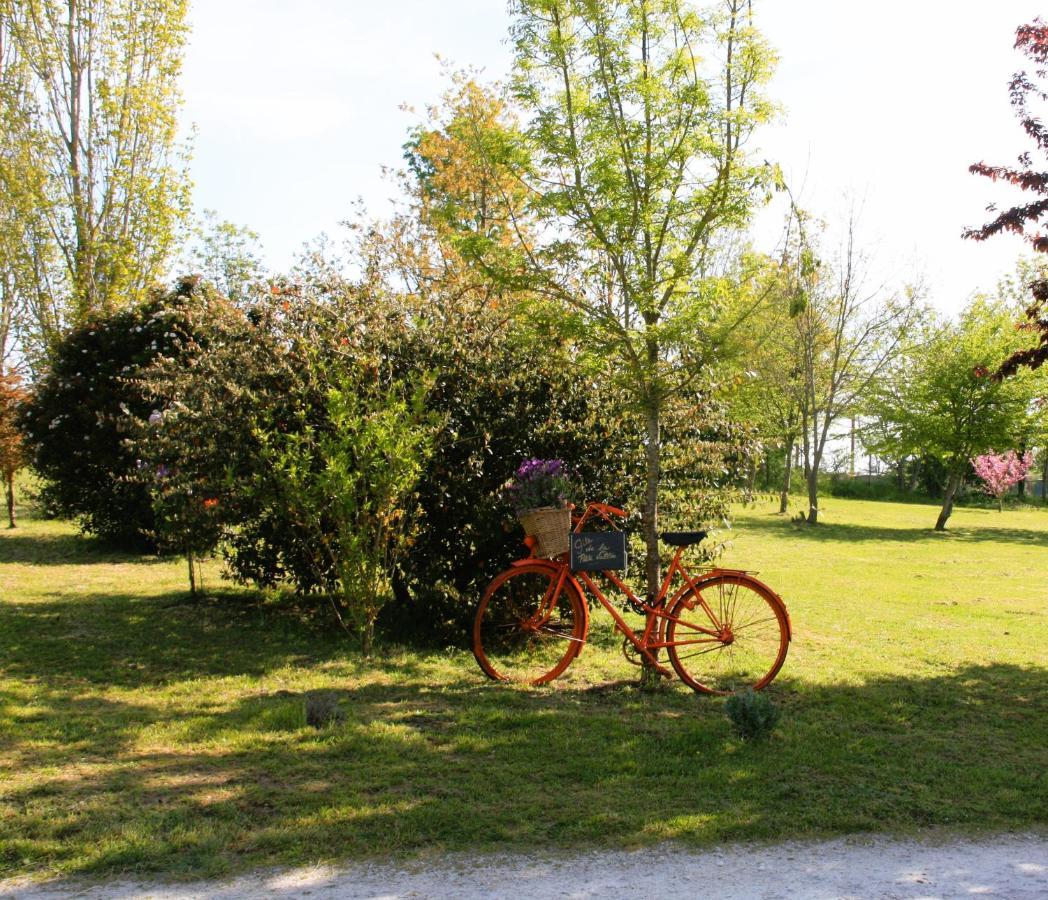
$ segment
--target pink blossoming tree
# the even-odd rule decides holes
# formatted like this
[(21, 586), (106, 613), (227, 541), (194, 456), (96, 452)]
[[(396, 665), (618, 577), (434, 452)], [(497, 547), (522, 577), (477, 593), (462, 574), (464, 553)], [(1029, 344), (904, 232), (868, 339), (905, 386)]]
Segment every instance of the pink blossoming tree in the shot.
[(1027, 452), (1020, 456), (1013, 450), (998, 454), (991, 449), (988, 453), (975, 457), (971, 461), (976, 474), (983, 481), (983, 491), (997, 499), (999, 510), (1003, 510), (1003, 496), (1011, 487), (1024, 479), (1027, 475), (1033, 463), (1033, 452)]

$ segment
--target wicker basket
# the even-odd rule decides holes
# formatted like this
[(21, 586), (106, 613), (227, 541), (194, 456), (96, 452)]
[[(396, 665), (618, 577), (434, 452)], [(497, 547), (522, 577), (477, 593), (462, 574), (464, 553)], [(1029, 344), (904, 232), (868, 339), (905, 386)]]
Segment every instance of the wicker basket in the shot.
[(527, 535), (534, 537), (537, 541), (535, 552), (537, 556), (551, 558), (569, 552), (569, 535), (571, 524), (571, 510), (567, 508), (543, 507), (518, 513), (518, 517)]

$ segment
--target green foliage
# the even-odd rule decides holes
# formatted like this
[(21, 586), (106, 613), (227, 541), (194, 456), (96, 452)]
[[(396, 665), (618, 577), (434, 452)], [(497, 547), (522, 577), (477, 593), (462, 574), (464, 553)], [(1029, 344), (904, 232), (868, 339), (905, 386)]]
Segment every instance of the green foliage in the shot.
[(22, 337), (34, 363), (45, 362), (54, 343), (69, 326), (83, 323), (88, 317), (145, 300), (169, 262), (189, 209), (188, 149), (178, 143), (179, 73), (188, 32), (186, 0), (154, 0), (148, 4), (118, 0), (40, 1), (0, 0), (0, 215), (0, 272), (4, 290), (17, 293), (23, 314)]
[(779, 709), (766, 694), (748, 690), (731, 695), (726, 701), (725, 710), (736, 734), (745, 741), (757, 742), (766, 740), (771, 735), (780, 717)]
[(957, 323), (935, 323), (918, 333), (887, 378), (880, 379), (865, 408), (872, 420), (864, 435), (864, 444), (873, 452), (887, 459), (904, 460), (909, 457), (937, 460), (946, 474), (946, 494), (938, 528), (944, 527), (955, 495), (974, 457), (994, 447), (1019, 447), (1035, 430), (1040, 414), (1034, 400), (1043, 390), (1041, 375), (1027, 371), (1001, 381), (990, 376), (1008, 356), (1029, 343), (1029, 336), (1014, 327), (1015, 312), (1008, 305), (977, 298), (967, 307)]
[(142, 368), (163, 357), (174, 366), (183, 365), (183, 349), (194, 340), (193, 329), (198, 319), (206, 319), (217, 298), (197, 289), (195, 281), (183, 279), (171, 293), (155, 292), (148, 303), (111, 314), (95, 316), (68, 333), (55, 347), (49, 369), (36, 383), (20, 417), (33, 467), (46, 480), (41, 492), (43, 503), (58, 515), (77, 519), (85, 531), (126, 547), (153, 546), (156, 526), (150, 489), (141, 476), (135, 452), (127, 445), (135, 420), (147, 420), (154, 407), (146, 392), (136, 379)]
[(773, 112), (760, 91), (770, 76), (775, 56), (754, 28), (747, 4), (732, 0), (709, 14), (684, 1), (611, 5), (572, 0), (514, 0), (511, 37), (516, 56), (511, 92), (526, 121), (521, 127), (493, 128), (466, 103), (458, 111), (473, 127), (459, 130), (470, 137), (469, 152), (491, 172), (509, 170), (526, 190), (501, 193), (513, 226), (504, 241), (458, 217), (454, 244), (462, 256), (516, 295), (532, 327), (547, 326), (572, 342), (605, 384), (614, 382), (620, 424), (632, 445), (644, 448), (642, 509), (648, 591), (657, 590), (660, 560), (658, 529), (664, 419), (692, 388), (708, 382), (708, 370), (734, 323), (724, 315), (733, 281), (714, 262), (715, 249), (725, 233), (746, 223), (753, 207), (773, 186), (773, 168), (746, 156), (746, 137)]
[[(421, 517), (409, 551), (395, 554), (396, 609), (386, 611), (385, 622), (406, 637), (460, 641), (477, 595), (490, 576), (522, 552), (521, 536), (497, 494), (523, 454), (556, 453), (577, 460), (590, 488), (605, 496), (623, 464), (611, 422), (601, 422), (587, 385), (573, 374), (564, 358), (508, 337), (493, 310), (461, 318), (450, 329), (416, 313), (409, 329), (400, 325), (409, 309), (318, 270), (297, 288), (276, 286), (279, 293), (256, 297), (247, 316), (231, 309), (213, 313), (188, 365), (171, 357), (160, 359), (147, 378), (153, 408), (164, 410), (161, 420), (151, 426), (143, 415), (137, 454), (154, 470), (163, 465), (169, 484), (185, 484), (193, 497), (217, 500), (211, 509), (189, 503), (206, 521), (184, 519), (188, 532), (171, 534), (173, 547), (204, 536), (209, 544), (214, 524), (233, 576), (262, 585), (290, 584), (301, 593), (328, 592), (352, 577), (345, 554), (361, 552), (344, 526), (357, 515), (347, 503), (359, 502), (366, 477), (376, 491), (394, 472), (381, 466), (413, 456), (411, 430), (424, 421), (442, 424), (425, 442), (433, 451), (419, 454), (412, 502)], [(403, 386), (426, 384), (424, 395)]]
[(834, 497), (861, 500), (891, 501), (895, 502), (916, 499), (916, 495), (901, 490), (896, 483), (879, 477), (874, 480), (868, 480), (862, 476), (857, 476), (853, 478), (839, 478), (831, 477), (828, 481), (828, 490), (830, 495)]
[(259, 235), (251, 229), (219, 218), (215, 210), (204, 210), (203, 217), (194, 227), (194, 241), (189, 247), (181, 263), (183, 270), (199, 275), (233, 303), (248, 303), (266, 279), (266, 269), (260, 258), (261, 251)]
[(393, 349), (405, 375), (416, 365), (434, 372), (434, 383), (426, 402), (444, 423), (418, 487), (421, 516), (420, 529), (405, 565), (402, 592), (385, 621), (400, 634), (417, 639), (461, 643), (484, 585), (495, 574), (524, 553), (523, 536), (500, 492), (522, 458), (533, 456), (570, 460), (591, 498), (626, 499), (628, 487), (619, 479), (634, 453), (618, 427), (609, 396), (572, 371), (571, 357), (561, 348), (540, 348), (495, 330), (498, 321), (482, 313), (452, 332), (422, 326), (406, 336), (402, 347)]
[(370, 653), (375, 621), (380, 611), (392, 598), (392, 578), (413, 536), (416, 523), (415, 487), (432, 446), (432, 433), (436, 420), (424, 407), (424, 385), (418, 384), (410, 394), (398, 383), (376, 388), (367, 377), (355, 377), (314, 361), (311, 377), (328, 388), (322, 423), (313, 423), (305, 416), (295, 429), (276, 429), (258, 434), (262, 463), (271, 468), (273, 484), (282, 495), (289, 515), (314, 549), (312, 558), (317, 584), (330, 596), (337, 597), (336, 612), (352, 631), (361, 636), (365, 654)]

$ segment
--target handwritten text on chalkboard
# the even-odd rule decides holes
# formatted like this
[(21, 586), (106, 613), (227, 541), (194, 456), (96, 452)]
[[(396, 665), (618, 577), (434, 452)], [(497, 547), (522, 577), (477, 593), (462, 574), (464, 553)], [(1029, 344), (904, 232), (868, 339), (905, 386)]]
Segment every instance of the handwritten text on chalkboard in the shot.
[(610, 570), (625, 570), (627, 566), (626, 538), (624, 532), (609, 532), (603, 533), (581, 532), (571, 534), (570, 565), (573, 570), (593, 571)]

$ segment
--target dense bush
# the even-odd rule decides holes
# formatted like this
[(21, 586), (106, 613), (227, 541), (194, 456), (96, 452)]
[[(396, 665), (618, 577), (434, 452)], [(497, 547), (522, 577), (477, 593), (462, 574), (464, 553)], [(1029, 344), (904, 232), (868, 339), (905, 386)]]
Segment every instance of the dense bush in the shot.
[(32, 465), (44, 480), (40, 500), (54, 514), (77, 519), (84, 531), (129, 549), (154, 547), (155, 523), (150, 488), (139, 478), (135, 453), (126, 445), (132, 420), (149, 416), (152, 403), (134, 379), (141, 368), (162, 356), (178, 359), (182, 346), (192, 338), (190, 320), (197, 318), (196, 310), (218, 300), (191, 279), (185, 279), (172, 292), (155, 292), (145, 305), (94, 318), (71, 331), (56, 347), (46, 374), (37, 382), (20, 418)]
[(431, 459), (419, 483), (420, 530), (403, 570), (398, 600), (385, 617), (386, 627), (413, 638), (461, 642), (477, 599), (488, 579), (525, 552), (523, 535), (499, 492), (524, 457), (568, 459), (592, 498), (623, 499), (624, 436), (616, 432), (609, 398), (572, 372), (566, 348), (536, 346), (488, 329), (478, 322), (475, 331), (458, 330), (454, 335), (428, 328), (407, 336), (401, 360), (434, 371), (436, 380), (427, 402), (443, 419)]
[(897, 482), (879, 476), (875, 479), (869, 479), (863, 476), (857, 476), (852, 478), (842, 477), (829, 478), (828, 489), (829, 494), (834, 497), (849, 499), (887, 501), (902, 501), (926, 498), (899, 488)]
[[(330, 405), (335, 376), (352, 378), (370, 393), (425, 382), (423, 404), (427, 415), (438, 423), (408, 504), (416, 515), (411, 546), (394, 567), (395, 602), (385, 606), (380, 623), (401, 639), (461, 643), (484, 583), (523, 552), (522, 535), (499, 491), (524, 456), (563, 457), (577, 469), (589, 497), (631, 506), (642, 491), (640, 430), (609, 385), (575, 370), (571, 348), (555, 341), (525, 340), (493, 312), (474, 310), (446, 328), (389, 297), (376, 297), (365, 288), (329, 277), (283, 287), (256, 299), (246, 314), (234, 310), (212, 311), (207, 322), (193, 323), (207, 339), (157, 361), (147, 375), (150, 398), (139, 421), (138, 455), (158, 497), (158, 510), (174, 547), (205, 546), (220, 541), (233, 577), (260, 585), (289, 584), (302, 595), (329, 596), (342, 555), (322, 552), (339, 527), (334, 506), (310, 520), (293, 494), (309, 482), (320, 486), (331, 462), (321, 454), (290, 465), (273, 447), (288, 449), (307, 436), (317, 447), (339, 438)], [(709, 397), (697, 394), (682, 398), (666, 421), (667, 521), (691, 525), (724, 517), (733, 467), (745, 457), (745, 433), (729, 427)]]
[(322, 286), (286, 287), (256, 300), (248, 315), (228, 314), (210, 319), (206, 352), (191, 353), (192, 365), (162, 357), (149, 373), (150, 409), (162, 409), (162, 421), (150, 426), (146, 413), (140, 420), (138, 455), (170, 481), (210, 501), (205, 530), (217, 522), (229, 568), (236, 579), (261, 585), (291, 584), (300, 594), (323, 593), (338, 559), (318, 559), (317, 550), (337, 526), (331, 515), (309, 527), (288, 497), (294, 483), (284, 465), (273, 465), (273, 441), (288, 445), (306, 433), (325, 441), (336, 433), (330, 412), (330, 383), (319, 376), (322, 371), (348, 373), (383, 389), (426, 380), (425, 412), (439, 424), (413, 493), (419, 525), (409, 554), (397, 565), (396, 601), (385, 622), (400, 635), (444, 640), (460, 636), (478, 587), (521, 552), (521, 536), (497, 495), (522, 456), (539, 453), (562, 454), (575, 460), (590, 489), (608, 498), (624, 463), (616, 451), (613, 425), (595, 413), (589, 387), (573, 375), (559, 353), (505, 337), (498, 329), (438, 329), (418, 318), (409, 329), (390, 302), (379, 303), (358, 286), (328, 282)]

